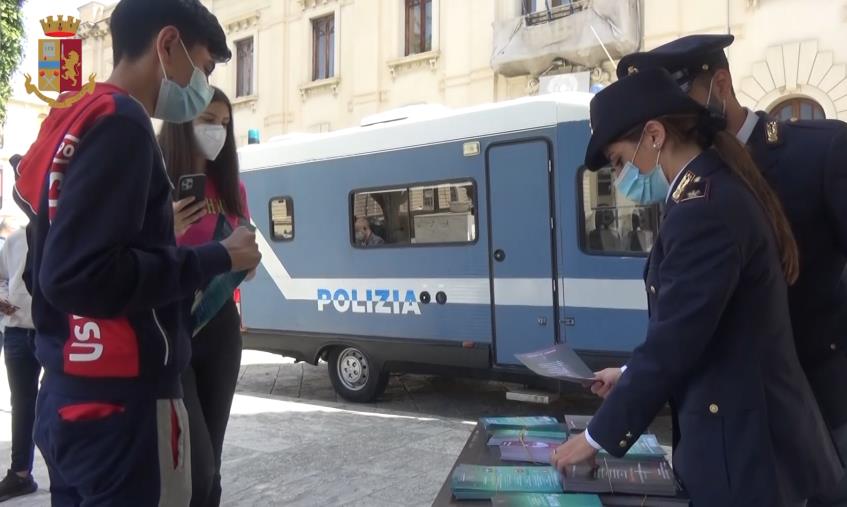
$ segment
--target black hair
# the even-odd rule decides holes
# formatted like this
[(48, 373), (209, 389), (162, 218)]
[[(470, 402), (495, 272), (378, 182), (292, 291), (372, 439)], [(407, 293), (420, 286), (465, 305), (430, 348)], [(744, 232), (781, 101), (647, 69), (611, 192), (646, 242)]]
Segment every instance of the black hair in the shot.
[(231, 57), (225, 34), (216, 17), (198, 0), (121, 0), (114, 9), (110, 19), (110, 29), (112, 37), (113, 61), (115, 67), (124, 58), (132, 60), (137, 59), (149, 48), (157, 34), (165, 27), (174, 26), (179, 30), (182, 41), (188, 49), (199, 44), (206, 46), (214, 60), (219, 63), (228, 61)]
[[(214, 94), (211, 102), (223, 102), (227, 107), (231, 119), (226, 126), (226, 139), (222, 150), (214, 161), (206, 161), (205, 175), (212, 181), (220, 196), (224, 210), (229, 215), (244, 216), (244, 211), (240, 191), (239, 166), (233, 125), (232, 106), (228, 98), (220, 89), (213, 87)], [(173, 182), (177, 182), (180, 176), (195, 173), (194, 165), (199, 148), (196, 143), (192, 121), (180, 124), (164, 122), (158, 137), (159, 142), (166, 164), (169, 176)]]

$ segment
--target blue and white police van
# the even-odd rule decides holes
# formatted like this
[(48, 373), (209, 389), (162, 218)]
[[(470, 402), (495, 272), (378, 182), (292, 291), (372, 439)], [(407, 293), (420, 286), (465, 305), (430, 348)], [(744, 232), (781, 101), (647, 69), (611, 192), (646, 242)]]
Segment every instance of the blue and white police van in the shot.
[(470, 108), (397, 116), (330, 133), (287, 136), (240, 149), (241, 168), (263, 261), (255, 279), (241, 286), (241, 305), (245, 347), (274, 352), (314, 364), (324, 358), (333, 384), (340, 395), (354, 401), (369, 401), (383, 392), (389, 372), (425, 371), (453, 375), (516, 379), (529, 376), (514, 355), (566, 341), (594, 366), (622, 361), (644, 337), (647, 319), (642, 271), (657, 228), (658, 209), (638, 207), (616, 195), (610, 171), (586, 172), (581, 164), (590, 134), (588, 94), (575, 93), (528, 98)]

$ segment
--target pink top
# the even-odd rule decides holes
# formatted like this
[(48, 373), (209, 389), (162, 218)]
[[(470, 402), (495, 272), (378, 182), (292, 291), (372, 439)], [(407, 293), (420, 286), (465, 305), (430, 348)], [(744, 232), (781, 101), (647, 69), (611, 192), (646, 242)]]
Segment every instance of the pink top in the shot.
[[(198, 246), (213, 241), (213, 237), (218, 220), (218, 215), (223, 212), (222, 203), (218, 192), (211, 179), (207, 178), (206, 182), (205, 191), (207, 211), (208, 214), (189, 227), (183, 235), (177, 238), (178, 245), (183, 246)], [(244, 218), (249, 220), (250, 216), (246, 196), (246, 192), (243, 183), (239, 182), (240, 195), (244, 214)], [(233, 228), (238, 227), (239, 216), (231, 215), (227, 215), (227, 219)]]

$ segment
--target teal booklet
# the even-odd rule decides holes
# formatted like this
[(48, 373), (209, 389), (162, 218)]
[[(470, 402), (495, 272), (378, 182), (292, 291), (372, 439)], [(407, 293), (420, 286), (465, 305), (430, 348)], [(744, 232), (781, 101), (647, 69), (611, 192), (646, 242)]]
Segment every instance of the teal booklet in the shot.
[(503, 494), (492, 497), (492, 507), (604, 507), (598, 495), (578, 494)]
[(528, 467), (516, 466), (488, 466), (460, 464), (455, 468), (451, 477), (451, 487), (454, 497), (459, 500), (474, 499), (480, 500), (489, 499), (500, 493), (562, 493), (561, 477), (558, 471), (551, 466)]
[[(247, 271), (240, 272), (230, 272), (219, 275), (213, 278), (206, 288), (197, 292), (191, 308), (192, 328), (192, 337), (196, 336), (233, 296), (234, 292), (247, 276)], [(219, 214), (213, 237), (215, 241), (219, 241), (229, 236), (233, 231), (232, 226), (223, 214)], [(242, 219), (238, 224), (251, 228), (251, 225)]]
[(488, 442), (488, 446), (496, 446), (505, 441), (517, 440), (528, 441), (533, 441), (562, 444), (568, 439), (568, 432), (562, 424), (559, 429), (500, 429), (491, 431), (491, 436)]
[(482, 417), (479, 421), (485, 430), (490, 432), (498, 430), (508, 429), (517, 430), (525, 429), (546, 430), (560, 430), (561, 426), (559, 422), (556, 418), (549, 416), (525, 416), (523, 417)]
[(503, 442), (499, 445), (500, 459), (507, 462), (520, 462), (542, 464), (550, 464), (552, 454), (560, 444), (547, 442), (519, 440), (508, 440)]

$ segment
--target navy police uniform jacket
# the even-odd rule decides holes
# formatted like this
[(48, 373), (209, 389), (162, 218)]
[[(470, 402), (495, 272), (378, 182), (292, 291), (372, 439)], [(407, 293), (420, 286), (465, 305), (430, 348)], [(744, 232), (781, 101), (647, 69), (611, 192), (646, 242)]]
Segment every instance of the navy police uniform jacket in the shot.
[(841, 465), (795, 351), (787, 305), (787, 290), (770, 222), (756, 200), (713, 150), (708, 150), (693, 160), (673, 186), (660, 230), (649, 259), (645, 277), (649, 308), (649, 325), (645, 342), (635, 349), (626, 371), (596, 414), (588, 430), (593, 439), (614, 456), (623, 456), (666, 403), (670, 402), (674, 423), (674, 469), (695, 506), (779, 506), (805, 498), (835, 484), (841, 475)]
[(800, 255), (800, 277), (796, 284), (789, 288), (789, 306), (798, 355), (816, 396), (825, 419), (832, 430), (847, 424), (847, 357), (843, 343), (847, 335), (847, 294), (841, 277), (847, 257), (847, 124), (832, 120), (777, 122), (760, 111), (759, 119), (748, 143), (755, 161), (781, 200), (796, 239)]

